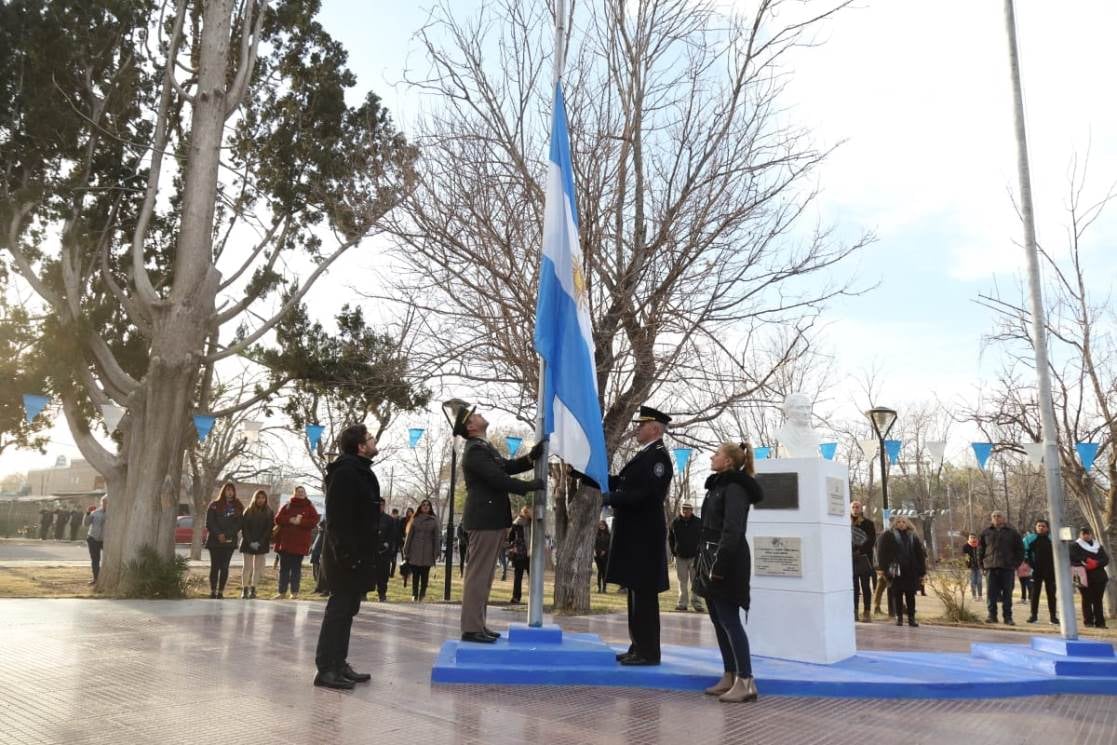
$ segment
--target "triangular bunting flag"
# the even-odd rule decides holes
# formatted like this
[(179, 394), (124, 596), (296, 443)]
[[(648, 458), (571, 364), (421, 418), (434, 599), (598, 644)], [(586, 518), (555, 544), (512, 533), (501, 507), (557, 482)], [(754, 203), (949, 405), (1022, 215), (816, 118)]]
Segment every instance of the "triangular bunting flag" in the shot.
[(1084, 469), (1089, 472), (1093, 466), (1100, 447), (1098, 443), (1086, 442), (1080, 442), (1076, 444), (1076, 450)]
[(828, 442), (819, 444), (819, 451), (823, 458), (827, 460), (834, 460), (836, 453), (838, 443), (834, 442)]
[(506, 436), (506, 444), (510, 456), (514, 456), (518, 451), (522, 445), (523, 439), (522, 437), (512, 436)]
[(946, 443), (943, 441), (926, 441), (925, 445), (933, 461), (941, 462), (944, 459)]
[(875, 438), (869, 438), (857, 441), (857, 445), (865, 455), (871, 459), (877, 455), (879, 448), (879, 441)]
[(37, 415), (43, 411), (50, 404), (50, 399), (48, 396), (35, 394), (23, 394), (22, 397), (26, 420), (29, 423), (33, 421)]
[(100, 408), (104, 422), (109, 433), (115, 432), (125, 412), (125, 408), (112, 404), (100, 404)]
[(324, 425), (316, 424), (308, 424), (305, 428), (305, 433), (311, 449), (317, 449), (322, 435), (325, 429)]
[(680, 448), (674, 448), (672, 452), (674, 457), (677, 473), (683, 473), (686, 469), (693, 450), (689, 448), (678, 447)]
[(974, 442), (971, 445), (980, 469), (984, 470), (987, 462), (992, 452), (993, 444), (986, 442)]
[(902, 446), (902, 442), (899, 440), (885, 440), (884, 442), (887, 455), (890, 464), (896, 464), (898, 461)]
[(1045, 442), (1031, 443), (1022, 443), (1022, 447), (1028, 456), (1032, 465), (1038, 467), (1043, 464), (1046, 446)]
[(259, 433), (262, 428), (262, 423), (254, 421), (244, 421), (242, 425), (243, 433), (246, 442), (253, 443), (257, 442), (259, 439)]
[(409, 428), (408, 432), (409, 442), (409, 446), (412, 450), (417, 446), (426, 429), (422, 428)]
[(199, 442), (203, 442), (214, 426), (216, 419), (213, 415), (194, 415), (193, 420), (198, 437)]
[(769, 458), (771, 453), (771, 447), (767, 446), (763, 446), (754, 448), (754, 460), (765, 460)]

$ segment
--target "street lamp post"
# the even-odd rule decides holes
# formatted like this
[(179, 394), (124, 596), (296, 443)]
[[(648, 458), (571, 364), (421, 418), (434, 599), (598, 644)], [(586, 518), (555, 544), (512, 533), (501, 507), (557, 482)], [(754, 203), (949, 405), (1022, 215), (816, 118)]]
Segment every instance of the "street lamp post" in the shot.
[(865, 412), (871, 423), (879, 444), (881, 471), (883, 521), (884, 528), (888, 529), (890, 522), (890, 514), (888, 502), (888, 494), (887, 479), (888, 467), (885, 441), (897, 418), (897, 411), (884, 407), (875, 407)]
[(449, 601), (451, 596), (455, 503), (457, 458), (456, 438), (465, 435), (465, 422), (472, 413), (475, 407), (460, 399), (452, 399), (442, 403), (443, 412), (451, 428), (451, 458), (448, 506), (448, 516), (445, 543), (446, 548), (445, 565), (444, 601)]

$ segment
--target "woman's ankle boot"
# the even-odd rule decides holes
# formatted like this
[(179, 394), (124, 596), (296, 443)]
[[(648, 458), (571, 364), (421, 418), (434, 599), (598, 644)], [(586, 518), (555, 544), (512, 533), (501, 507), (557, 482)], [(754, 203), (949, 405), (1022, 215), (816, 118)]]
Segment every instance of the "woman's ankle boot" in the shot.
[(735, 677), (733, 673), (725, 672), (720, 680), (714, 685), (704, 690), (705, 694), (713, 696), (719, 696), (725, 693), (731, 689), (734, 683)]
[(734, 682), (733, 686), (725, 693), (719, 696), (718, 701), (732, 703), (753, 701), (757, 699), (757, 693), (754, 680), (751, 676), (749, 677), (737, 677)]

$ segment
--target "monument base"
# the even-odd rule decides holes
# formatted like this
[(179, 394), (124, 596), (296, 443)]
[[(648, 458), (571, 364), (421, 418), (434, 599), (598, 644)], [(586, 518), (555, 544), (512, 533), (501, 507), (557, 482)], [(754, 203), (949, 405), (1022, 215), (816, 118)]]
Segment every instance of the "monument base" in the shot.
[[(1066, 656), (1044, 650), (1057, 640), (1037, 636), (1030, 645), (974, 645), (974, 653), (860, 652), (840, 662), (824, 665), (753, 656), (754, 673), (761, 696), (775, 695), (874, 699), (976, 699), (1061, 694), (1117, 695), (1117, 670), (1104, 666), (1117, 663), (1112, 644), (1097, 643), (1087, 650), (1072, 647)], [(442, 647), (432, 669), (431, 682), (444, 684), (603, 686), (673, 690), (696, 692), (713, 684), (723, 674), (720, 656), (716, 649), (665, 645), (660, 666), (628, 667), (618, 664), (614, 656), (625, 648), (609, 646), (594, 634), (564, 633), (556, 626), (533, 629), (513, 626), (507, 638), (488, 646), (448, 640)], [(1033, 663), (1044, 655), (1064, 663), (1047, 668)]]

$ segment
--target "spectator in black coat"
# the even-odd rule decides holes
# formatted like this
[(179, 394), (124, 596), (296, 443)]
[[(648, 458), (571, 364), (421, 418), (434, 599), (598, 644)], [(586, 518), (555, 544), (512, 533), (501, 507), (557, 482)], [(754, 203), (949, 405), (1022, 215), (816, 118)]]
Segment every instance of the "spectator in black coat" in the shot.
[(253, 495), (252, 505), (244, 512), (242, 524), (242, 540), (240, 548), (243, 558), (241, 598), (246, 599), (257, 597), (256, 586), (257, 580), (262, 580), (270, 545), (275, 515), (268, 503), (268, 496), (265, 490), (259, 488)]
[(913, 530), (911, 522), (904, 516), (893, 517), (891, 529), (883, 533), (878, 541), (877, 550), (878, 565), (883, 569), (889, 579), (889, 587), (896, 618), (896, 625), (902, 625), (906, 613), (909, 626), (917, 627), (915, 601), (915, 594), (926, 576), (926, 557), (923, 544)]
[(874, 572), (873, 555), (876, 542), (876, 528), (872, 521), (864, 517), (862, 504), (856, 500), (850, 503), (854, 610), (854, 620), (858, 621), (857, 608), (860, 594), (863, 604), (863, 613), (860, 620), (867, 623), (871, 622), (870, 606), (871, 602), (871, 578)]
[(966, 566), (969, 571), (969, 582), (973, 599), (981, 598), (983, 594), (983, 570), (979, 556), (979, 540), (976, 534), (970, 533), (967, 542), (963, 547), (963, 552), (966, 562)]
[[(1109, 557), (1099, 542), (1094, 539), (1092, 529), (1087, 526), (1080, 528), (1079, 538), (1069, 546), (1069, 558), (1072, 569), (1078, 576), (1077, 584), (1081, 597), (1082, 612), (1085, 626), (1103, 629), (1107, 627), (1104, 613), (1103, 600), (1108, 578), (1105, 568), (1109, 562)], [(1081, 581), (1084, 574), (1085, 582)]]
[(44, 508), (39, 511), (40, 517), (40, 539), (45, 540), (50, 536), (53, 517), (53, 512), (49, 509)]
[(1004, 625), (1014, 625), (1012, 614), (1013, 593), (1017, 569), (1024, 560), (1024, 547), (1022, 538), (1016, 530), (1008, 525), (1004, 513), (998, 510), (991, 513), (991, 525), (982, 532), (979, 541), (978, 559), (987, 573), (987, 604), (988, 616), (985, 623), (997, 623), (997, 602), (1001, 602)]
[(53, 517), (54, 537), (57, 540), (64, 540), (66, 528), (69, 518), (69, 512), (61, 508), (54, 509)]
[(752, 671), (749, 642), (741, 621), (741, 610), (748, 612), (751, 602), (751, 556), (746, 536), (749, 511), (752, 505), (763, 500), (762, 489), (754, 478), (753, 450), (746, 444), (727, 443), (719, 448), (711, 458), (713, 473), (706, 482), (707, 493), (702, 508), (701, 550), (706, 558), (712, 559), (705, 596), (711, 621), (714, 627), (725, 671), (720, 681), (705, 691), (709, 695), (717, 695), (722, 702), (744, 702), (756, 700), (758, 695)]
[[(689, 502), (684, 502), (680, 507), (680, 513), (671, 523), (668, 533), (668, 544), (676, 565), (676, 575), (679, 587), (676, 611), (685, 611), (690, 603), (690, 589), (701, 531), (701, 520), (694, 516), (693, 505)], [(696, 595), (693, 600), (694, 611), (704, 612), (700, 599)]]
[(342, 455), (328, 465), (325, 481), (326, 513), (329, 519), (322, 559), (330, 594), (326, 605), (316, 651), (317, 674), (313, 685), (337, 689), (352, 689), (357, 682), (367, 682), (372, 675), (356, 672), (347, 661), (352, 620), (360, 610), (361, 599), (372, 587), (381, 499), (379, 485), (371, 467), (373, 458), (378, 452), (376, 439), (363, 423), (345, 428), (336, 440)]
[(398, 547), (398, 529), (396, 520), (392, 515), (383, 513), (383, 502), (381, 502), (381, 512), (377, 530), (377, 555), (375, 565), (375, 586), (380, 602), (387, 602), (387, 588), (391, 570)]
[(79, 510), (73, 508), (69, 513), (69, 527), (70, 533), (69, 540), (73, 541), (77, 541), (77, 535), (79, 528), (82, 527), (84, 514)]
[(514, 604), (522, 601), (522, 583), (524, 574), (528, 571), (530, 563), (529, 546), (529, 533), (532, 517), (531, 508), (524, 505), (508, 532), (506, 551), (514, 570), (513, 590), (510, 602)]
[(414, 508), (408, 507), (399, 521), (398, 528), (398, 544), (400, 552), (400, 574), (403, 586), (407, 588), (411, 572), (411, 568), (402, 552), (406, 537), (406, 534), (415, 513)]
[(597, 570), (597, 592), (602, 593), (607, 592), (606, 576), (611, 539), (611, 534), (606, 520), (600, 520), (596, 532), (594, 546), (594, 559)]
[(1053, 546), (1051, 541), (1049, 523), (1045, 520), (1038, 520), (1035, 525), (1034, 533), (1025, 539), (1025, 560), (1032, 569), (1031, 612), (1027, 623), (1036, 623), (1038, 619), (1039, 594), (1042, 587), (1045, 591), (1051, 624), (1058, 624)]
[(210, 598), (215, 599), (223, 598), (223, 591), (228, 580), (231, 558), (237, 546), (237, 538), (242, 526), (244, 507), (236, 495), (235, 485), (230, 481), (222, 486), (219, 496), (208, 507), (206, 515), (206, 526), (208, 533), (206, 547), (210, 554)]

